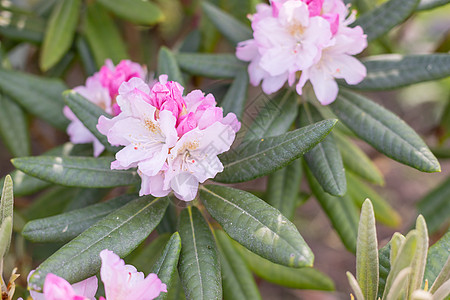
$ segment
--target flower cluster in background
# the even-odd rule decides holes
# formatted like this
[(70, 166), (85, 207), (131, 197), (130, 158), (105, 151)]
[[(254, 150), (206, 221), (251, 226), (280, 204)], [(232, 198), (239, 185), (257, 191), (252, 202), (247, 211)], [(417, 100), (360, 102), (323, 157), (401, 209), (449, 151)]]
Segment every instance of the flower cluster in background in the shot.
[[(155, 273), (149, 274), (146, 278), (142, 272), (138, 272), (134, 266), (125, 264), (123, 260), (111, 251), (107, 250), (103, 250), (100, 254), (102, 265), (100, 271), (100, 275), (105, 288), (105, 293), (106, 299), (102, 297), (98, 300), (121, 300), (125, 299), (142, 300), (151, 300), (157, 298), (161, 292), (167, 292), (166, 284), (162, 283)], [(39, 293), (32, 290), (29, 292), (34, 300), (95, 300), (95, 296), (98, 286), (97, 276), (93, 276), (75, 284), (71, 285), (64, 279), (53, 274), (48, 274), (45, 279), (43, 293)]]
[(166, 196), (172, 191), (180, 200), (191, 201), (196, 197), (198, 185), (224, 169), (217, 155), (228, 150), (235, 139), (235, 134), (240, 128), (240, 124), (235, 114), (230, 113), (224, 118), (222, 108), (216, 106), (215, 98), (210, 94), (206, 95), (199, 90), (194, 90), (183, 98), (183, 88), (179, 83), (167, 80), (167, 75), (161, 75), (158, 82), (151, 86), (138, 77), (131, 79), (120, 86), (118, 95), (116, 99), (121, 111), (116, 117), (109, 119), (104, 116), (100, 117), (97, 127), (100, 132), (107, 136), (109, 142), (113, 145), (125, 147), (116, 154), (116, 160), (111, 164), (111, 169), (125, 169), (137, 167), (138, 173), (142, 179), (140, 195), (150, 194), (157, 197)]
[(367, 47), (366, 36), (360, 26), (348, 27), (355, 19), (355, 13), (349, 14), (347, 6), (340, 0), (272, 0), (271, 5), (261, 4), (257, 5), (257, 11), (251, 18), (254, 38), (238, 44), (236, 54), (239, 59), (250, 62), (248, 69), (252, 85), (259, 85), (262, 80), (262, 90), (268, 94), (279, 91), (287, 80), (290, 86), (297, 82), (296, 87), (297, 93), (301, 95), (305, 83), (310, 80), (317, 98), (324, 105), (332, 102), (337, 98), (338, 86), (334, 78), (343, 79), (349, 84), (356, 84), (362, 81), (366, 74), (366, 67), (352, 55), (360, 53)]
[[(115, 116), (120, 113), (120, 109), (116, 101), (120, 85), (124, 82), (134, 77), (145, 79), (147, 75), (147, 69), (136, 63), (126, 60), (121, 61), (116, 67), (111, 60), (106, 60), (105, 65), (96, 73), (87, 79), (85, 86), (79, 86), (74, 88), (74, 90), (95, 104), (103, 109), (109, 114)], [(78, 144), (83, 143), (93, 143), (94, 151), (94, 155), (98, 156), (104, 151), (104, 147), (97, 139), (82, 123), (66, 105), (63, 112), (65, 116), (71, 121), (67, 129), (68, 134), (72, 143)]]

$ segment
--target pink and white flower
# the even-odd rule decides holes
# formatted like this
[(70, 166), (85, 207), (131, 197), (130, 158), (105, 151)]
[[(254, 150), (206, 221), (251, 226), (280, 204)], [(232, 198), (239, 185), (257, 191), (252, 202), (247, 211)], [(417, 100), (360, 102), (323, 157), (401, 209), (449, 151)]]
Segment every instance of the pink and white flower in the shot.
[(228, 150), (235, 139), (235, 134), (240, 128), (240, 124), (235, 115), (230, 113), (224, 118), (222, 109), (216, 106), (216, 101), (211, 94), (205, 95), (199, 90), (195, 90), (183, 97), (183, 87), (177, 82), (167, 81), (167, 75), (161, 75), (158, 82), (151, 87), (139, 78), (133, 78), (120, 86), (117, 102), (121, 110), (120, 114), (111, 119), (100, 117), (97, 127), (100, 132), (107, 136), (109, 142), (114, 145), (126, 146), (116, 154), (116, 159), (111, 165), (111, 169), (125, 169), (135, 167), (142, 179), (140, 195), (150, 194), (157, 197), (167, 196), (172, 190), (177, 197), (185, 201), (190, 201), (195, 198), (199, 184), (221, 172), (223, 167), (217, 155)]
[(98, 282), (96, 276), (91, 277), (75, 284), (71, 285), (64, 279), (56, 275), (49, 273), (45, 279), (43, 293), (40, 293), (30, 289), (30, 294), (33, 300), (95, 300), (95, 295), (97, 291), (98, 286)]
[[(124, 82), (135, 77), (145, 79), (147, 75), (146, 69), (138, 64), (127, 60), (123, 60), (116, 66), (113, 65), (112, 61), (108, 59), (100, 70), (92, 76), (88, 78), (85, 86), (78, 86), (74, 88), (76, 92), (103, 109), (108, 113), (114, 116), (120, 114), (120, 108), (117, 103), (116, 99), (120, 85)], [(64, 115), (71, 121), (67, 129), (68, 134), (71, 142), (75, 144), (86, 143), (93, 143), (94, 151), (94, 156), (98, 156), (104, 151), (104, 147), (97, 139), (83, 124), (67, 106), (63, 110)]]
[(335, 78), (345, 79), (348, 84), (357, 84), (366, 76), (365, 68), (353, 55), (360, 53), (367, 45), (366, 37), (359, 26), (352, 28), (348, 27), (355, 19), (354, 13), (348, 15), (348, 9), (342, 0), (272, 0), (271, 5), (263, 4), (257, 5), (257, 13), (251, 16), (254, 39), (240, 42), (236, 50), (236, 56), (241, 60), (250, 62), (248, 68), (251, 84), (257, 86), (262, 80), (262, 90), (268, 94), (278, 91), (287, 81), (291, 87), (299, 79), (296, 89), (298, 93), (302, 94), (302, 86), (310, 79), (319, 102), (325, 105), (334, 101), (337, 95), (338, 88)]

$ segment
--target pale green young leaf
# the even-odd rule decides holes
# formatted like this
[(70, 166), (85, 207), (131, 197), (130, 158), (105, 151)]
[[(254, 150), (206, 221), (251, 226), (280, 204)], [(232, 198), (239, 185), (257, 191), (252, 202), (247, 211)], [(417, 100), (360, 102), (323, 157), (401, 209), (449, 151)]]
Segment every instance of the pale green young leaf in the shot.
[(406, 239), (403, 235), (397, 232), (395, 232), (392, 237), (390, 241), (390, 255), (389, 257), (391, 266), (394, 265), (396, 259), (398, 255), (400, 249), (404, 243)]
[(0, 227), (0, 260), (4, 261), (3, 260), (8, 251), (10, 245), (13, 226), (12, 222), (12, 217), (8, 216), (10, 217), (5, 218), (1, 224)]
[(427, 259), (428, 247), (429, 241), (427, 227), (424, 217), (421, 215), (419, 215), (416, 221), (417, 243), (415, 255), (411, 264), (411, 273), (408, 280), (408, 284), (407, 295), (410, 296), (416, 290), (421, 288), (426, 265)]
[(363, 293), (359, 284), (355, 277), (354, 278), (353, 274), (347, 271), (346, 273), (349, 284), (350, 285), (357, 300), (365, 300)]
[(14, 193), (13, 195), (13, 183), (12, 179), (10, 175), (7, 175), (5, 178), (4, 184), (1, 195), (0, 212), (0, 224), (8, 217), (13, 217)]
[(100, 4), (118, 16), (124, 19), (137, 24), (148, 25), (153, 25), (160, 22), (164, 20), (164, 16), (160, 8), (155, 4), (148, 0), (97, 0)]
[(158, 75), (164, 74), (168, 75), (168, 81), (175, 81), (179, 83), (184, 87), (184, 80), (176, 59), (172, 51), (164, 46), (160, 48), (158, 55), (158, 62), (157, 71)]
[(400, 299), (400, 298), (402, 294), (406, 294), (409, 275), (410, 275), (412, 270), (411, 267), (407, 267), (405, 268), (399, 272), (392, 284), (392, 286), (390, 290), (385, 299), (386, 300), (395, 300)]
[(448, 280), (442, 284), (436, 291), (433, 295), (433, 300), (441, 300), (448, 299), (448, 297), (450, 294), (450, 280)]
[(450, 3), (450, 0), (421, 0), (419, 4), (416, 9), (417, 10), (419, 11), (433, 9), (447, 4)]

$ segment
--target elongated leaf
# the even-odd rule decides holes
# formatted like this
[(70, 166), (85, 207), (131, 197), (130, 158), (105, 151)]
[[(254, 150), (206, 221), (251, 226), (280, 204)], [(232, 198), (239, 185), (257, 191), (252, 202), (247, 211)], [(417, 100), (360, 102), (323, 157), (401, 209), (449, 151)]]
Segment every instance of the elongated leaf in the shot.
[(151, 270), (156, 262), (158, 260), (171, 236), (169, 233), (165, 233), (152, 240), (150, 244), (139, 248), (135, 250), (128, 256), (127, 255), (126, 261), (129, 261), (131, 265), (135, 266), (137, 270), (139, 270), (147, 274), (151, 273)]
[(87, 76), (92, 76), (97, 70), (95, 59), (85, 37), (80, 35), (76, 38), (76, 46), (77, 52), (79, 55), (85, 71)]
[(29, 285), (34, 290), (41, 290), (45, 278), (48, 273), (52, 273), (64, 278), (72, 283), (79, 281), (93, 275), (99, 270), (101, 263), (99, 254), (104, 248), (112, 251), (121, 257), (123, 257), (129, 253), (136, 247), (150, 234), (160, 221), (168, 204), (168, 198), (157, 198), (152, 201), (147, 197), (142, 197), (131, 202), (107, 216), (61, 248), (39, 266), (30, 278)]
[(13, 221), (11, 216), (7, 216), (2, 222), (0, 226), (0, 258), (3, 260), (9, 249), (13, 227)]
[(356, 207), (351, 199), (347, 195), (342, 197), (336, 197), (324, 192), (320, 185), (309, 170), (310, 169), (306, 169), (306, 176), (313, 194), (330, 220), (334, 228), (338, 234), (344, 245), (348, 250), (354, 253), (356, 252), (356, 246), (358, 222), (358, 212)]
[(45, 20), (37, 16), (28, 13), (16, 11), (11, 11), (3, 10), (5, 7), (0, 7), (3, 11), (1, 17), (2, 17), (2, 21), (0, 24), (0, 34), (5, 37), (12, 40), (30, 42), (38, 44), (41, 43), (44, 37), (45, 27)]
[(54, 79), (44, 78), (16, 71), (0, 69), (0, 89), (7, 95), (22, 106), (25, 110), (38, 117), (44, 120), (56, 128), (64, 130), (69, 122), (62, 113), (64, 104), (62, 100), (62, 92), (67, 89), (66, 85), (59, 79)]
[(386, 200), (371, 188), (358, 178), (350, 172), (346, 172), (348, 185), (348, 195), (355, 203), (358, 207), (362, 207), (364, 199), (369, 198), (373, 205), (375, 213), (376, 220), (388, 226), (393, 227), (398, 227), (401, 223), (401, 218), (399, 214), (394, 210)]
[(113, 21), (106, 11), (96, 2), (92, 2), (88, 4), (84, 30), (84, 34), (89, 45), (93, 53), (98, 69), (104, 64), (106, 59), (111, 59), (114, 63), (118, 63), (120, 60), (129, 58), (125, 46), (125, 45), (117, 28)]
[(12, 160), (13, 165), (18, 169), (30, 175), (55, 183), (67, 186), (83, 187), (90, 188), (113, 187), (118, 186), (129, 185), (138, 182), (139, 178), (136, 171), (128, 170), (111, 170), (110, 165), (113, 159), (108, 157), (97, 158), (87, 157), (75, 157), (41, 156), (39, 157), (31, 157), (17, 158)]
[(270, 175), (268, 179), (266, 202), (280, 211), (282, 215), (292, 221), (295, 213), (295, 209), (298, 205), (299, 191), (299, 185), (301, 181), (302, 171), (301, 161), (298, 159), (293, 162), (284, 168), (277, 171)]
[(435, 232), (450, 222), (449, 218), (450, 212), (450, 205), (448, 205), (450, 194), (450, 177), (447, 179), (426, 195), (417, 203), (418, 212), (424, 216), (427, 221), (428, 225), (428, 229), (431, 234)]
[(408, 18), (415, 9), (420, 0), (389, 0), (389, 1), (366, 13), (359, 17), (351, 26), (361, 26), (367, 36), (368, 41), (373, 40), (388, 32), (397, 25), (401, 23)]
[(417, 244), (417, 231), (413, 230), (408, 233), (405, 241), (400, 249), (396, 259), (394, 263), (391, 267), (389, 274), (386, 280), (386, 283), (383, 294), (384, 299), (389, 293), (393, 283), (396, 277), (397, 277), (401, 270), (410, 266), (415, 256)]
[[(177, 226), (178, 218), (175, 206), (169, 206), (162, 220), (158, 226), (157, 229), (158, 233), (162, 234), (163, 233), (171, 233), (171, 234), (177, 231)], [(172, 201), (177, 201), (175, 200), (174, 200), (172, 196)]]
[(395, 232), (390, 241), (390, 255), (389, 259), (390, 261), (390, 265), (393, 265), (398, 255), (400, 249), (404, 243), (406, 239), (403, 235), (397, 232)]
[(349, 284), (350, 285), (357, 300), (365, 300), (365, 298), (357, 280), (356, 279), (351, 273), (347, 271), (346, 273)]
[[(347, 185), (341, 154), (335, 142), (333, 135), (329, 134), (323, 141), (318, 144), (304, 155), (304, 158), (310, 169), (313, 174), (323, 189), (323, 190), (332, 195), (337, 196), (342, 196), (346, 193)], [(323, 119), (319, 112), (312, 106), (307, 106), (305, 105), (300, 109), (299, 122), (301, 126), (306, 126), (322, 120)]]
[[(438, 241), (434, 245), (430, 247), (428, 251), (427, 262), (424, 274), (424, 279), (428, 280), (430, 287), (431, 285), (430, 291), (433, 292), (444, 282), (450, 279), (450, 271), (448, 271), (450, 268), (450, 231), (446, 231), (448, 232)], [(447, 269), (447, 272), (444, 270)]]
[(180, 53), (175, 56), (181, 69), (193, 75), (196, 75), (214, 78), (234, 78), (237, 74), (243, 70), (246, 70), (246, 65), (231, 54), (214, 54)]
[(333, 132), (333, 136), (337, 144), (341, 154), (343, 163), (346, 169), (351, 171), (362, 178), (367, 180), (372, 183), (380, 185), (384, 185), (384, 179), (382, 174), (377, 167), (365, 153), (350, 140), (336, 130)]
[(362, 207), (358, 230), (358, 236), (356, 250), (356, 254), (357, 260), (356, 264), (357, 280), (358, 281), (364, 296), (363, 299), (376, 299), (378, 289), (379, 273), (378, 246), (375, 222), (375, 217), (373, 207), (370, 200), (366, 199)]
[(379, 278), (378, 295), (377, 299), (382, 297), (385, 287), (387, 278), (391, 268), (390, 261), (390, 241), (389, 243), (379, 250), (378, 257), (379, 255)]
[(243, 299), (253, 299), (257, 300), (261, 298), (258, 288), (249, 269), (241, 256), (237, 251), (232, 244), (232, 240), (227, 235), (227, 234), (220, 230), (216, 230), (215, 235), (221, 259), (221, 264), (223, 288), (224, 300)]
[(168, 81), (175, 81), (184, 86), (184, 80), (180, 70), (178, 66), (177, 61), (174, 55), (171, 50), (166, 47), (161, 47), (159, 51), (158, 58), (158, 75), (164, 74), (168, 75)]
[(265, 104), (260, 111), (249, 128), (245, 137), (245, 141), (256, 140), (263, 138), (280, 135), (286, 133), (292, 125), (297, 115), (297, 95), (290, 90), (277, 94), (274, 98), (270, 98), (264, 94), (260, 97)]
[(331, 106), (332, 109), (343, 123), (344, 123), (360, 137), (386, 156), (424, 172), (440, 172), (440, 166), (437, 160), (420, 137), (403, 121), (391, 112), (366, 98), (348, 91), (341, 91), (336, 101)]
[(421, 11), (422, 10), (426, 10), (431, 9), (448, 4), (450, 1), (448, 0), (421, 0), (418, 6), (417, 5), (417, 10)]
[(105, 116), (111, 119), (111, 116), (98, 106), (93, 103), (85, 98), (81, 95), (72, 90), (64, 92), (65, 101), (68, 106), (77, 117), (85, 126), (105, 147), (109, 152), (115, 153), (120, 150), (120, 147), (116, 147), (111, 145), (108, 141), (106, 136), (100, 133), (97, 128), (98, 121), (100, 116)]
[(224, 171), (216, 176), (215, 181), (230, 183), (246, 181), (266, 175), (287, 165), (292, 161), (300, 157), (324, 139), (325, 136), (329, 133), (336, 123), (336, 120), (327, 120), (277, 136), (248, 142), (243, 144), (235, 149), (222, 154), (220, 158), (224, 166)]
[(312, 266), (314, 257), (310, 249), (303, 239), (294, 225), (277, 210), (250, 193), (228, 187), (209, 185), (203, 187), (200, 191), (200, 196), (204, 204), (208, 211), (212, 216), (232, 238), (253, 252), (273, 262), (292, 267)]
[(157, 5), (147, 0), (99, 0), (97, 1), (106, 8), (114, 13), (118, 16), (131, 22), (138, 24), (147, 25), (151, 25), (155, 24), (164, 20), (164, 16), (162, 12)]
[[(177, 280), (177, 267), (181, 250), (181, 239), (179, 233), (175, 232), (171, 237), (158, 260), (156, 262), (154, 266), (152, 267), (151, 272), (157, 274), (160, 280), (167, 285), (167, 289), (168, 291), (173, 287)], [(157, 299), (167, 299), (168, 293), (161, 293)]]
[(348, 88), (362, 90), (380, 90), (393, 89), (417, 83), (445, 78), (450, 76), (450, 54), (405, 55), (390, 54), (388, 55), (373, 56), (363, 61), (367, 69), (367, 75), (363, 81), (357, 85), (348, 85)]
[(101, 201), (110, 191), (110, 189), (94, 188), (87, 189), (80, 189), (76, 196), (71, 200), (65, 208), (65, 213), (73, 210), (78, 209), (84, 208), (88, 206), (93, 205)]
[(407, 295), (411, 295), (416, 290), (421, 288), (425, 269), (427, 260), (427, 256), (429, 240), (428, 235), (427, 226), (424, 217), (421, 215), (419, 215), (416, 221), (417, 241), (416, 251), (413, 259), (411, 265), (411, 273), (408, 280), (408, 290)]
[(179, 231), (182, 245), (179, 266), (179, 275), (185, 291), (186, 299), (207, 300), (222, 299), (222, 290), (220, 266), (216, 245), (208, 225), (196, 207), (189, 207), (182, 211), (180, 216)]
[(252, 39), (253, 36), (250, 28), (225, 12), (221, 10), (215, 6), (207, 2), (203, 2), (202, 5), (203, 10), (206, 15), (219, 31), (226, 38), (235, 46), (240, 42), (245, 40)]
[(313, 268), (308, 267), (300, 268), (295, 268), (287, 267), (282, 265), (276, 264), (257, 255), (248, 250), (236, 242), (233, 242), (233, 246), (237, 249), (253, 272), (259, 277), (269, 282), (290, 288), (299, 289), (323, 290), (328, 291), (334, 290), (334, 285), (332, 280), (325, 274)]
[(241, 120), (244, 111), (245, 103), (247, 98), (247, 94), (249, 83), (249, 78), (247, 70), (242, 70), (236, 74), (236, 78), (234, 79), (232, 84), (229, 89), (220, 103), (221, 108), (222, 107), (224, 115), (229, 114), (227, 113), (231, 112), (235, 113), (238, 119)]
[(434, 294), (432, 299), (435, 300), (441, 300), (448, 299), (448, 297), (450, 294), (450, 280), (448, 280), (439, 287)]
[(81, 0), (65, 0), (63, 1), (58, 1), (54, 7), (47, 26), (44, 40), (39, 61), (40, 67), (43, 71), (46, 71), (55, 65), (64, 55), (71, 46), (75, 32), (76, 27), (81, 6)]
[(13, 182), (10, 175), (7, 175), (5, 179), (4, 187), (1, 194), (0, 204), (1, 238), (1, 246), (0, 257), (4, 257), (4, 256), (8, 251), (10, 245), (12, 232), (13, 216), (13, 207), (14, 203), (13, 188)]
[(392, 287), (386, 297), (386, 300), (394, 300), (399, 299), (402, 294), (403, 293), (404, 293), (406, 289), (406, 285), (408, 281), (408, 278), (411, 273), (411, 267), (407, 267), (400, 271), (394, 280)]
[(34, 242), (66, 242), (71, 240), (86, 230), (91, 226), (111, 213), (137, 197), (132, 195), (125, 195), (113, 199), (107, 202), (96, 204), (83, 208), (46, 218), (39, 219), (28, 222), (23, 229), (22, 234), (25, 238)]

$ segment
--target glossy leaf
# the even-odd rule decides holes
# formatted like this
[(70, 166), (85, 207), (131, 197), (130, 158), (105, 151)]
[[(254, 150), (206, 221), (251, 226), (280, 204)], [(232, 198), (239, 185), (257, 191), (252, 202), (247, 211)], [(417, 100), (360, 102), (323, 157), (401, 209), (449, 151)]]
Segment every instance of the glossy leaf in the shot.
[(450, 4), (450, 0), (421, 0), (418, 6), (417, 5), (417, 10), (421, 11), (422, 10), (426, 10), (431, 9), (448, 4), (449, 2)]
[(184, 86), (184, 80), (181, 72), (178, 66), (177, 61), (174, 55), (171, 50), (164, 46), (160, 48), (158, 56), (158, 65), (157, 69), (159, 75), (165, 74), (168, 75), (168, 81), (175, 81)]
[(363, 61), (367, 69), (367, 75), (362, 82), (357, 85), (348, 85), (348, 88), (362, 90), (380, 90), (393, 89), (427, 81), (436, 80), (450, 76), (450, 54), (445, 54), (410, 55), (389, 54), (387, 55), (373, 56)]
[(356, 266), (357, 280), (361, 288), (363, 299), (376, 299), (378, 290), (379, 272), (378, 248), (376, 228), (375, 225), (375, 217), (373, 207), (371, 201), (366, 198), (361, 210), (361, 215), (358, 228), (358, 235), (356, 249)]
[(78, 18), (81, 7), (81, 0), (66, 0), (62, 1), (58, 1), (53, 8), (49, 21), (47, 25), (39, 62), (41, 70), (46, 71), (55, 65), (65, 54), (69, 49), (72, 43), (75, 33), (76, 27), (78, 22)]
[(179, 231), (182, 245), (179, 264), (179, 275), (185, 291), (186, 299), (207, 300), (222, 299), (222, 286), (221, 279), (220, 264), (216, 245), (208, 225), (196, 207), (188, 207), (181, 212), (179, 226)]
[(338, 234), (344, 245), (351, 252), (355, 253), (356, 249), (357, 232), (358, 224), (358, 211), (352, 200), (346, 195), (342, 197), (336, 197), (324, 192), (320, 185), (309, 170), (307, 168), (306, 175), (307, 179), (313, 194), (330, 220), (334, 228)]
[(390, 252), (391, 248), (390, 245), (390, 241), (389, 243), (379, 250), (378, 257), (379, 255), (379, 278), (378, 295), (377, 300), (379, 297), (380, 299), (383, 294), (385, 287), (387, 278), (391, 268), (390, 259)]
[(357, 280), (356, 279), (351, 273), (347, 271), (346, 273), (349, 284), (350, 285), (357, 300), (365, 300), (365, 298)]
[[(329, 134), (325, 139), (310, 150), (304, 155), (305, 162), (307, 163), (309, 168), (325, 192), (335, 196), (342, 196), (346, 193), (347, 185), (341, 154), (334, 140), (333, 134)], [(321, 121), (323, 118), (314, 106), (308, 105), (309, 106), (303, 105), (301, 109), (300, 109), (299, 122), (302, 127)]]
[[(167, 289), (168, 291), (173, 287), (176, 282), (177, 272), (177, 268), (180, 254), (181, 250), (181, 240), (178, 232), (175, 232), (171, 237), (154, 266), (152, 267), (151, 272), (157, 274), (160, 280), (167, 285)], [(167, 299), (168, 293), (162, 293), (155, 299)]]
[(245, 103), (247, 99), (249, 80), (248, 72), (246, 70), (242, 70), (237, 73), (235, 78), (233, 82), (222, 100), (220, 104), (223, 110), (223, 114), (225, 115), (231, 112), (235, 113), (238, 119), (241, 120), (244, 112)]
[(370, 182), (375, 184), (382, 185), (384, 184), (384, 180), (383, 175), (377, 167), (367, 155), (357, 146), (349, 139), (342, 134), (337, 131), (333, 131), (333, 136), (335, 140), (340, 151), (341, 157), (346, 170), (350, 170), (357, 175)]
[(153, 25), (160, 22), (164, 20), (164, 16), (162, 12), (159, 7), (150, 1), (146, 0), (98, 0), (98, 2), (106, 8), (111, 11), (118, 16), (124, 19), (137, 24), (148, 25)]
[(127, 59), (128, 55), (124, 43), (118, 30), (113, 20), (103, 8), (96, 2), (88, 3), (86, 17), (84, 27), (84, 34), (89, 44), (94, 56), (98, 68), (104, 65), (106, 59), (111, 59), (116, 64), (123, 59)]
[(209, 54), (187, 53), (180, 53), (175, 55), (180, 68), (190, 74), (214, 78), (234, 78), (237, 74), (243, 70), (246, 70), (246, 65), (240, 61), (232, 54)]
[(360, 16), (351, 26), (361, 26), (367, 36), (368, 41), (376, 39), (389, 31), (397, 25), (401, 23), (409, 17), (415, 9), (420, 0), (389, 0), (378, 7)]
[(216, 181), (230, 183), (247, 181), (259, 177), (266, 175), (287, 165), (292, 161), (300, 157), (324, 139), (334, 126), (337, 120), (327, 120), (286, 133), (278, 136), (265, 138), (260, 140), (256, 140), (245, 143), (233, 150), (219, 156), (224, 166), (224, 171), (218, 174), (215, 179)]
[(332, 280), (325, 274), (313, 268), (308, 267), (300, 268), (295, 268), (287, 267), (282, 265), (276, 264), (257, 255), (248, 250), (234, 241), (233, 245), (237, 249), (244, 259), (244, 260), (253, 272), (259, 277), (269, 282), (289, 288), (300, 289), (322, 290), (329, 291), (334, 290), (334, 285)]
[(209, 19), (224, 37), (228, 39), (235, 47), (239, 42), (253, 38), (252, 32), (250, 28), (233, 17), (215, 6), (207, 2), (203, 2), (202, 7), (204, 12)]
[[(37, 16), (28, 13), (15, 11), (10, 11), (2, 14), (2, 18), (4, 21), (0, 23), (0, 34), (5, 37), (12, 40), (29, 42), (38, 44), (42, 42), (44, 36), (46, 24), (45, 20)], [(3, 8), (0, 4), (0, 8), (4, 9)]]
[(103, 203), (96, 204), (83, 208), (57, 215), (45, 218), (33, 220), (27, 223), (23, 229), (22, 234), (25, 238), (34, 242), (68, 242), (86, 230), (95, 223), (126, 204), (137, 197), (132, 195), (125, 195), (113, 199)]
[(72, 90), (71, 91), (67, 91), (63, 94), (67, 105), (71, 110), (84, 125), (105, 147), (109, 152), (115, 153), (120, 150), (120, 147), (112, 146), (108, 141), (107, 137), (98, 131), (97, 127), (98, 121), (100, 116), (105, 116), (108, 118), (113, 118), (101, 108), (81, 95)]
[(113, 158), (107, 157), (96, 158), (90, 157), (71, 157), (49, 156), (39, 156), (37, 157), (31, 157), (17, 158), (12, 160), (13, 165), (18, 169), (28, 174), (60, 185), (91, 188), (111, 187), (129, 185), (139, 181), (139, 177), (135, 171), (131, 170), (111, 170), (110, 167)]
[(170, 234), (166, 233), (158, 236), (147, 245), (142, 245), (131, 253), (130, 255), (126, 257), (125, 261), (134, 266), (138, 270), (144, 272), (144, 274), (149, 274), (154, 265), (162, 253), (165, 247), (171, 236)]
[(277, 210), (252, 194), (244, 191), (222, 186), (209, 185), (203, 187), (200, 191), (200, 196), (206, 208), (211, 215), (222, 227), (229, 236), (253, 252), (273, 262), (292, 267), (312, 266), (314, 257), (310, 249), (303, 239), (295, 226)]
[(80, 189), (76, 195), (66, 206), (64, 211), (67, 212), (77, 209), (84, 208), (88, 206), (93, 205), (101, 201), (110, 191), (110, 189), (104, 188), (88, 188), (84, 189)]
[(260, 101), (263, 106), (258, 113), (250, 127), (249, 127), (245, 136), (245, 141), (256, 140), (268, 137), (280, 135), (286, 133), (292, 125), (297, 115), (297, 94), (289, 90), (287, 91), (278, 93), (275, 97), (271, 98), (263, 93), (256, 101)]
[(232, 240), (227, 235), (227, 234), (220, 230), (216, 230), (215, 235), (218, 247), (220, 253), (224, 300), (244, 299), (255, 300), (262, 299), (252, 274), (241, 255), (237, 251), (232, 244)]
[(45, 78), (17, 71), (0, 69), (0, 89), (7, 95), (22, 106), (25, 110), (38, 117), (44, 120), (56, 128), (64, 130), (67, 126), (69, 122), (62, 113), (64, 104), (61, 93), (68, 88), (60, 79), (55, 79)]
[(348, 185), (348, 191), (347, 195), (353, 200), (358, 207), (362, 207), (364, 199), (369, 198), (373, 205), (375, 213), (376, 220), (388, 226), (393, 227), (398, 227), (401, 223), (401, 216), (390, 205), (387, 201), (374, 190), (350, 172), (346, 172), (347, 179)]
[(80, 281), (98, 272), (101, 264), (99, 253), (104, 249), (109, 249), (121, 257), (125, 256), (138, 246), (153, 230), (157, 225), (161, 219), (168, 204), (168, 198), (160, 198), (150, 201), (150, 197), (142, 197), (131, 202), (110, 214), (92, 226), (70, 242), (66, 244), (41, 264), (31, 276), (29, 282), (29, 287), (35, 290), (41, 290), (45, 278), (48, 273), (52, 273), (61, 277), (72, 283)]
[(444, 282), (450, 279), (450, 255), (449, 251), (450, 247), (450, 231), (448, 230), (446, 234), (439, 240), (433, 245), (429, 248), (428, 253), (426, 266), (424, 274), (424, 279), (428, 280), (431, 292), (434, 292)]
[(421, 215), (419, 215), (416, 221), (417, 241), (416, 251), (413, 259), (411, 265), (411, 273), (408, 279), (408, 290), (407, 294), (410, 295), (416, 290), (420, 289), (422, 285), (423, 277), (426, 265), (429, 241), (427, 227), (424, 217)]
[(266, 202), (281, 212), (281, 214), (292, 222), (295, 214), (295, 209), (298, 205), (299, 191), (299, 184), (301, 183), (302, 173), (302, 168), (300, 159), (294, 161), (286, 167), (271, 174), (268, 179), (267, 188), (267, 195), (265, 198)]
[(450, 206), (448, 203), (450, 196), (450, 176), (440, 184), (421, 199), (417, 204), (418, 212), (424, 216), (427, 221), (428, 229), (431, 234), (435, 232), (444, 226), (450, 223), (449, 217), (450, 213)]
[(362, 96), (349, 91), (341, 90), (336, 101), (330, 106), (339, 119), (351, 129), (362, 139), (387, 156), (402, 163), (410, 166), (424, 172), (440, 172), (440, 164), (417, 133), (403, 121), (391, 112)]

